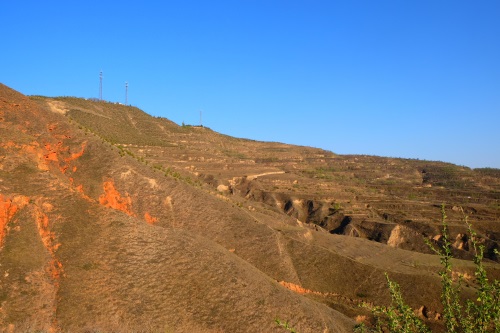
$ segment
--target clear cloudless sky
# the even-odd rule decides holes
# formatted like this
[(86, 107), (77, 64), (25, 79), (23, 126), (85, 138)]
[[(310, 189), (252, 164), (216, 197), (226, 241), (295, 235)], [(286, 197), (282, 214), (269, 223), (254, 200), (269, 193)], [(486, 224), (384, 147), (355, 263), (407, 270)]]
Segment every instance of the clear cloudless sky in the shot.
[(203, 124), (218, 132), (238, 137), (319, 147), (341, 154), (362, 154), (444, 161), (471, 167), (500, 167), (500, 1), (496, 0), (293, 0), (71, 1), (4, 1), (0, 2), (0, 82), (28, 95), (99, 97), (99, 72), (103, 70), (103, 99), (125, 103), (125, 81), (129, 84), (129, 103), (152, 115), (166, 117), (177, 123), (200, 124), (200, 110)]

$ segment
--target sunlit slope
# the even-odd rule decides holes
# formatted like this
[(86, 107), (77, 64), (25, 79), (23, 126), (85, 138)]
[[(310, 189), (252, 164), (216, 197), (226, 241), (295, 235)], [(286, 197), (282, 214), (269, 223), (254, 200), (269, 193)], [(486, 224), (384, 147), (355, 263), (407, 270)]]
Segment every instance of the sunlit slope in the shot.
[[(336, 155), (330, 152), (314, 148), (233, 138), (202, 127), (179, 126), (163, 118), (151, 117), (139, 109), (110, 103), (100, 103), (72, 98), (64, 98), (49, 102), (63, 105), (69, 116), (83, 128), (122, 149), (122, 153), (148, 164), (160, 172), (177, 176), (193, 183), (207, 185), (243, 205), (265, 204), (276, 213), (284, 213), (305, 223), (314, 224), (332, 233), (362, 237), (396, 247), (431, 254), (424, 239), (432, 239), (440, 235), (441, 203), (446, 205), (453, 238), (459, 238), (467, 231), (462, 221), (464, 213), (470, 216), (476, 229), (484, 239), (489, 259), (494, 259), (494, 249), (498, 247), (497, 240), (500, 235), (500, 171), (496, 169), (472, 169), (443, 162), (364, 156)], [(462, 243), (467, 241), (457, 239), (455, 255), (464, 258), (471, 258)], [(146, 137), (150, 144), (144, 144)]]
[[(210, 331), (276, 331), (275, 318), (292, 319), (306, 333), (325, 329), (334, 332), (348, 331), (352, 324), (347, 318), (323, 305), (291, 292), (256, 266), (272, 266), (255, 253), (258, 245), (251, 245), (251, 239), (270, 238), (276, 248), (272, 229), (258, 223), (250, 216), (241, 214), (240, 208), (202, 189), (155, 172), (151, 167), (130, 157), (122, 157), (119, 150), (92, 134), (87, 134), (65, 116), (37, 105), (18, 93), (1, 86), (1, 155), (0, 181), (2, 234), (0, 256), (2, 306), (0, 321), (2, 327), (41, 329), (59, 329), (72, 332), (89, 329), (102, 331), (121, 330), (169, 330), (177, 332)], [(275, 274), (286, 276), (287, 270), (276, 263)], [(246, 262), (237, 252), (248, 253)], [(266, 246), (266, 241), (261, 241), (258, 246)]]
[[(29, 99), (3, 86), (0, 90), (0, 222), (1, 232), (0, 269), (1, 326), (37, 325), (43, 329), (60, 328), (64, 331), (92, 330), (164, 330), (176, 332), (215, 332), (280, 331), (274, 319), (288, 320), (301, 332), (350, 331), (362, 302), (385, 304), (389, 299), (383, 272), (400, 282), (413, 308), (426, 307), (429, 313), (439, 314), (439, 258), (425, 253), (424, 238), (433, 239), (439, 235), (439, 204), (448, 201), (454, 237), (464, 231), (459, 210), (451, 210), (454, 199), (479, 219), (480, 230), (491, 249), (496, 245), (496, 173), (485, 169), (479, 178), (474, 171), (455, 166), (452, 173), (443, 163), (367, 157), (339, 156), (319, 149), (231, 138), (202, 127), (179, 126), (167, 120), (151, 117), (137, 108), (70, 98), (55, 99), (38, 97)], [(456, 253), (467, 258), (464, 240), (457, 238)], [(457, 262), (461, 274), (471, 274), (471, 262)], [(452, 183), (436, 184), (443, 179), (441, 169), (453, 174)], [(464, 184), (465, 175), (471, 180), (458, 192), (458, 184)], [(496, 264), (487, 266), (497, 276)], [(470, 202), (469, 194), (479, 194)]]

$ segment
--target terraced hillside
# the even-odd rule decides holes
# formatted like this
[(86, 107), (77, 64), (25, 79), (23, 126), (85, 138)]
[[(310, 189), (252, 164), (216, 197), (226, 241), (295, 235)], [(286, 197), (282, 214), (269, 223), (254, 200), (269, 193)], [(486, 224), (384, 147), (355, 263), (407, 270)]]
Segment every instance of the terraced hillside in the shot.
[[(274, 319), (287, 321), (301, 332), (351, 332), (354, 322), (367, 312), (358, 307), (359, 303), (386, 304), (389, 300), (384, 271), (397, 281), (415, 309), (425, 306), (429, 323), (440, 328), (439, 258), (428, 253), (423, 239), (439, 242), (440, 203), (447, 204), (457, 256), (467, 259), (470, 255), (459, 206), (464, 208), (489, 250), (488, 268), (493, 276), (500, 276), (493, 249), (498, 248), (500, 183), (498, 169), (473, 170), (444, 163), (363, 156), (341, 156), (318, 149), (232, 138), (202, 127), (179, 126), (166, 119), (152, 117), (137, 108), (74, 98), (26, 97), (0, 84), (0, 327), (6, 331), (122, 332), (283, 332)], [(469, 260), (457, 260), (457, 273), (469, 278), (473, 266)], [(474, 291), (474, 280), (467, 280), (466, 294)]]
[[(90, 132), (120, 148), (123, 154), (127, 154), (163, 173), (176, 175), (191, 183), (205, 186), (237, 201), (240, 205), (250, 206), (256, 202), (266, 204), (270, 209), (293, 217), (304, 223), (313, 224), (335, 234), (353, 235), (402, 248), (427, 253), (428, 249), (423, 240), (439, 236), (440, 206), (446, 203), (453, 235), (457, 240), (457, 257), (469, 257), (462, 250), (465, 246), (458, 240), (464, 232), (462, 208), (474, 221), (475, 228), (482, 233), (491, 259), (497, 260), (493, 254), (499, 234), (496, 225), (500, 220), (500, 169), (472, 169), (447, 163), (368, 156), (342, 156), (318, 149), (232, 138), (203, 127), (179, 126), (163, 118), (153, 118), (138, 109), (114, 104), (100, 104), (72, 98), (64, 98), (57, 101), (64, 103), (68, 116)], [(112, 123), (102, 119), (113, 119)]]

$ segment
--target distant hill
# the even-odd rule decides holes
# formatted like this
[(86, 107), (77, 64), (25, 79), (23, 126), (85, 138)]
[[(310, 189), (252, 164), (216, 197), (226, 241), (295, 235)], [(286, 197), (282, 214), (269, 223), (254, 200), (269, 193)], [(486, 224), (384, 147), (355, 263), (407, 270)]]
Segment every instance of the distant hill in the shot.
[[(315, 148), (233, 138), (202, 127), (180, 126), (167, 119), (153, 117), (134, 107), (75, 98), (28, 97), (0, 84), (0, 327), (5, 331), (122, 332), (285, 332), (274, 320), (287, 321), (300, 332), (351, 332), (356, 319), (368, 314), (358, 304), (387, 304), (390, 298), (385, 283), (384, 271), (399, 283), (414, 309), (426, 306), (429, 322), (439, 328), (439, 258), (431, 254), (424, 240), (440, 243), (440, 204), (446, 204), (454, 250), (459, 274), (468, 277), (473, 268), (461, 207), (469, 217), (487, 249), (488, 267), (494, 277), (500, 274), (494, 249), (498, 248), (500, 213), (500, 169), (471, 169), (446, 163), (370, 156), (339, 155)], [(473, 292), (474, 283), (471, 279), (466, 291)]]

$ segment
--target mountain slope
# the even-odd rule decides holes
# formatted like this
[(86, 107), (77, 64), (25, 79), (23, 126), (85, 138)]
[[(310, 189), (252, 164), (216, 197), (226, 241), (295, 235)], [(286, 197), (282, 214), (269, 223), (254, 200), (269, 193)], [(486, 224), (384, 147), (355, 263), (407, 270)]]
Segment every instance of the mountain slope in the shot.
[[(454, 237), (464, 233), (463, 217), (458, 207), (463, 207), (475, 222), (475, 227), (484, 237), (490, 258), (494, 260), (493, 251), (497, 246), (498, 230), (495, 226), (500, 217), (500, 171), (496, 169), (471, 169), (441, 162), (362, 156), (337, 155), (320, 149), (231, 138), (202, 127), (178, 126), (163, 118), (153, 118), (138, 109), (109, 103), (95, 103), (75, 98), (61, 98), (56, 100), (64, 106), (67, 114), (89, 132), (121, 148), (123, 154), (128, 154), (166, 173), (177, 175), (195, 183), (208, 184), (224, 193), (230, 193), (240, 197), (239, 202), (264, 203), (281, 213), (285, 213), (306, 223), (313, 223), (333, 233), (358, 236), (385, 243), (389, 242), (400, 248), (429, 253), (423, 239), (439, 236), (440, 205), (445, 202), (449, 211), (448, 215)], [(468, 253), (456, 251), (459, 257), (468, 258)], [(110, 123), (102, 119), (114, 119)]]
[[(241, 224), (246, 233), (259, 233), (262, 227), (249, 218), (238, 218), (237, 210), (218, 198), (176, 180), (158, 176), (148, 167), (134, 160), (121, 157), (115, 149), (80, 131), (62, 115), (45, 110), (14, 91), (1, 86), (2, 113), (1, 176), (2, 210), (8, 213), (2, 215), (1, 286), (1, 327), (19, 328), (26, 324), (34, 328), (71, 331), (90, 329), (101, 330), (128, 330), (167, 329), (175, 331), (224, 331), (273, 330), (275, 317), (294, 318), (305, 331), (314, 331), (325, 328), (337, 332), (346, 331), (351, 324), (348, 319), (325, 306), (296, 295), (210, 238), (189, 231), (189, 225), (207, 224), (206, 213), (187, 217), (171, 212), (177, 206), (200, 205), (199, 210), (213, 210), (226, 223)], [(242, 232), (236, 228), (236, 232), (226, 231), (229, 235)]]
[[(383, 304), (389, 301), (383, 273), (387, 272), (399, 282), (415, 308), (425, 305), (430, 313), (439, 311), (439, 259), (427, 253), (422, 240), (439, 236), (439, 202), (442, 198), (450, 205), (463, 205), (477, 220), (479, 230), (490, 250), (496, 248), (499, 179), (493, 169), (479, 172), (435, 162), (340, 156), (319, 149), (231, 138), (201, 127), (179, 126), (165, 119), (151, 117), (137, 108), (73, 98), (26, 97), (2, 85), (0, 90), (0, 326), (20, 330), (24, 325), (47, 330), (78, 331), (135, 331), (212, 332), (284, 331), (275, 325), (275, 319), (288, 320), (301, 332), (350, 332), (362, 301)], [(457, 255), (468, 258), (459, 211), (450, 211)], [(470, 274), (473, 265), (468, 261), (457, 261), (460, 274)], [(488, 266), (494, 277), (499, 275), (496, 263)]]

